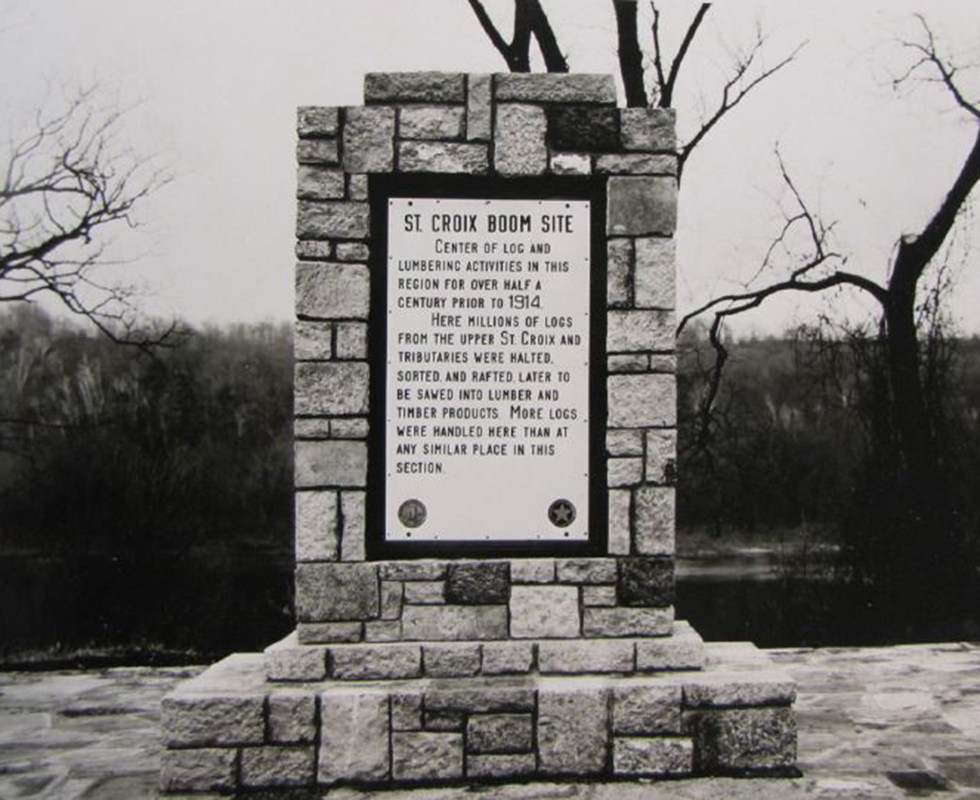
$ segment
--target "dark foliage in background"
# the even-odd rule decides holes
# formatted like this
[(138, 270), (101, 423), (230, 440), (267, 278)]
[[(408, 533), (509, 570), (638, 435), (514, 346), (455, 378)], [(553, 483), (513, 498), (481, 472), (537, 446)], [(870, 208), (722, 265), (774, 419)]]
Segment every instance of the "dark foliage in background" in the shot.
[(35, 310), (16, 306), (0, 317), (0, 546), (4, 555), (0, 567), (0, 639), (9, 646), (112, 645), (143, 639), (178, 648), (221, 648), (220, 641), (259, 638), (268, 628), (288, 624), (292, 512), (291, 475), (292, 347), (289, 326), (255, 325), (200, 331), (180, 339), (178, 347), (146, 353), (116, 346), (104, 337), (56, 323)]
[[(292, 628), (291, 337), (287, 326), (252, 325), (199, 331), (150, 356), (51, 320), (36, 311), (15, 306), (0, 318), (0, 661), (83, 652), (116, 652), (125, 660), (212, 658), (229, 651), (262, 648)], [(920, 638), (912, 628), (894, 628), (910, 614), (921, 614), (918, 631), (936, 631), (935, 616), (962, 612), (977, 584), (979, 499), (974, 487), (980, 464), (980, 339), (948, 339), (934, 325), (922, 357), (931, 411), (943, 448), (946, 501), (961, 524), (926, 540), (906, 538), (900, 515), (907, 505), (896, 501), (894, 438), (881, 343), (873, 330), (834, 331), (822, 326), (784, 337), (733, 342), (728, 376), (718, 403), (718, 435), (709, 451), (695, 446), (698, 403), (709, 382), (710, 344), (693, 329), (685, 334), (680, 352), (679, 543), (683, 551), (702, 541), (725, 546), (786, 541), (795, 546), (784, 564), (776, 592), (740, 589), (774, 632), (766, 644), (832, 642), (860, 612), (867, 623), (850, 640)], [(716, 639), (755, 636), (741, 611), (695, 624)], [(698, 585), (698, 595), (719, 589)]]

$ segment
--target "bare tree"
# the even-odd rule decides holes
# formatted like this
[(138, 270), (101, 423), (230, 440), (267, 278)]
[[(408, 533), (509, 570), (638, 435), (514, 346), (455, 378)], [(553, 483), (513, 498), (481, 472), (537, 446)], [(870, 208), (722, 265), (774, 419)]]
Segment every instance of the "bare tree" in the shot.
[[(916, 78), (939, 84), (976, 130), (975, 138), (944, 198), (918, 233), (899, 236), (887, 280), (883, 284), (845, 269), (846, 259), (827, 245), (831, 226), (824, 226), (806, 203), (780, 159), (780, 169), (792, 203), (781, 230), (763, 262), (760, 274), (770, 269), (774, 254), (781, 251), (794, 256), (797, 261), (787, 276), (761, 286), (716, 297), (686, 315), (680, 322), (680, 328), (700, 314), (711, 313), (710, 338), (717, 354), (711, 385), (701, 410), (708, 413), (716, 398), (721, 371), (727, 356), (721, 334), (725, 320), (761, 306), (770, 297), (789, 292), (818, 293), (840, 288), (856, 289), (876, 302), (880, 310), (883, 341), (887, 351), (887, 375), (903, 471), (911, 485), (919, 490), (923, 518), (929, 516), (928, 504), (933, 500), (929, 487), (934, 487), (938, 479), (940, 462), (923, 386), (917, 311), (923, 278), (937, 259), (980, 176), (980, 102), (969, 99), (958, 81), (959, 66), (940, 54), (934, 35), (923, 16), (916, 15), (921, 28), (921, 40), (903, 43), (915, 56), (909, 69), (895, 80), (897, 85)], [(801, 233), (809, 243), (804, 249), (789, 240)]]
[(166, 175), (134, 154), (118, 146), (119, 110), (99, 108), (96, 89), (81, 90), (56, 113), (37, 112), (31, 132), (12, 142), (0, 157), (0, 303), (35, 300), (43, 296), (56, 298), (67, 310), (88, 320), (113, 341), (145, 347), (162, 343), (173, 333), (174, 327), (152, 333), (136, 332), (131, 290), (99, 281), (96, 268), (109, 263), (107, 250), (113, 232), (138, 225), (134, 212), (152, 191), (167, 181)]
[[(611, 0), (616, 21), (620, 72), (628, 107), (656, 106), (662, 108), (674, 107), (677, 87), (693, 45), (711, 8), (711, 3), (701, 3), (687, 25), (676, 53), (670, 59), (663, 45), (661, 13), (656, 2), (652, 2), (651, 57), (654, 75), (648, 93), (644, 62), (644, 53), (639, 41), (638, 0)], [(530, 45), (532, 33), (538, 41), (548, 72), (568, 72), (568, 63), (562, 54), (553, 30), (538, 0), (514, 0), (514, 33), (511, 42), (507, 42), (492, 21), (479, 0), (468, 1), (483, 29), (512, 72), (530, 71)], [(761, 83), (792, 62), (806, 43), (801, 44), (770, 66), (761, 63), (766, 40), (761, 31), (757, 31), (755, 39), (745, 52), (736, 54), (731, 75), (721, 87), (720, 96), (710, 112), (702, 118), (693, 134), (678, 146), (678, 181), (690, 155), (712, 130)]]
[(503, 57), (509, 70), (513, 72), (530, 72), (530, 48), (532, 36), (537, 42), (548, 72), (568, 72), (568, 63), (560, 49), (555, 35), (548, 18), (540, 4), (540, 0), (514, 0), (514, 18), (512, 41), (507, 42), (486, 11), (480, 0), (468, 0), (481, 26), (493, 45)]

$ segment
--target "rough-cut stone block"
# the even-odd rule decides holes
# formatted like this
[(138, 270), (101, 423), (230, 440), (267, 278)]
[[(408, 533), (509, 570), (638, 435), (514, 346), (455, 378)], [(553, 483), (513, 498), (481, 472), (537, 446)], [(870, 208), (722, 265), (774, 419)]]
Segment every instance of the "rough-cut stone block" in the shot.
[(419, 580), (426, 581), (445, 579), (447, 568), (446, 562), (434, 561), (408, 561), (406, 562), (391, 562), (380, 565), (380, 574), (383, 579), (406, 581), (415, 581)]
[(335, 135), (338, 130), (339, 119), (338, 108), (334, 107), (314, 106), (299, 106), (297, 110), (297, 135), (301, 138), (315, 138)]
[(656, 234), (668, 236), (673, 234), (676, 226), (677, 212), (677, 186), (675, 177), (612, 176), (607, 183), (607, 234), (612, 235), (626, 235), (641, 236)]
[(314, 741), (316, 734), (316, 697), (311, 694), (295, 694), (278, 691), (272, 693), (268, 699), (268, 728), (270, 741), (281, 744), (291, 744), (308, 743)]
[(403, 584), (401, 582), (389, 581), (382, 581), (381, 586), (381, 619), (386, 620), (392, 620), (401, 618), (402, 608), (404, 592)]
[(607, 241), (607, 304), (611, 307), (624, 307), (632, 304), (632, 277), (633, 243), (631, 239), (625, 238), (614, 238)]
[(589, 175), (592, 171), (590, 158), (587, 154), (571, 153), (552, 153), (550, 157), (550, 170), (552, 174), (559, 175)]
[(502, 642), (488, 642), (483, 644), (483, 652), (482, 673), (486, 675), (513, 674), (526, 673), (532, 669), (534, 662), (534, 651), (535, 645), (530, 642), (510, 641)]
[(367, 323), (355, 322), (342, 322), (336, 324), (336, 355), (338, 359), (365, 359), (368, 353), (367, 336)]
[(376, 567), (372, 564), (348, 563), (301, 563), (296, 566), (295, 581), (295, 601), (297, 618), (304, 621), (321, 622), (362, 620), (376, 618), (379, 614), (379, 591)]
[[(340, 509), (343, 526), (340, 539), (340, 561), (363, 561), (365, 557), (364, 528), (364, 492), (340, 492)], [(334, 436), (340, 437), (349, 426), (351, 435), (358, 433), (351, 424), (359, 420), (335, 420), (333, 424)], [(367, 436), (366, 428), (359, 438)], [(349, 423), (341, 428), (344, 423)]]
[(163, 738), (167, 745), (182, 747), (205, 747), (214, 745), (257, 744), (262, 742), (264, 737), (263, 695), (178, 694), (165, 697), (162, 702), (162, 722)]
[[(340, 540), (340, 561), (363, 561), (365, 557), (364, 530), (364, 492), (340, 492), (340, 511), (343, 524)], [(363, 420), (364, 430), (358, 430), (354, 423), (363, 422), (359, 420), (335, 420), (333, 424), (333, 434), (337, 439), (345, 434), (362, 438), (367, 436), (367, 420)]]
[(607, 380), (608, 402), (608, 427), (674, 427), (676, 423), (676, 382), (673, 375), (655, 374), (630, 374), (628, 375), (610, 375)]
[(442, 604), (446, 602), (444, 581), (417, 581), (404, 584), (404, 602), (414, 604)]
[(623, 148), (627, 150), (666, 151), (672, 152), (676, 150), (676, 137), (675, 132), (676, 114), (673, 109), (647, 108), (623, 108), (619, 109)]
[(330, 648), (331, 674), (336, 678), (342, 680), (360, 680), (401, 679), (418, 677), (421, 673), (421, 647), (416, 644), (388, 644), (339, 645)]
[(534, 708), (535, 692), (530, 682), (519, 679), (512, 679), (506, 682), (499, 679), (471, 679), (465, 682), (446, 682), (438, 688), (431, 688), (425, 700), (427, 710), (437, 711), (452, 710), (473, 713), (529, 712)]
[(568, 674), (632, 672), (634, 662), (634, 644), (630, 641), (606, 640), (596, 640), (587, 642), (579, 641), (570, 642), (556, 641), (538, 643), (538, 666), (541, 673)]
[(512, 638), (566, 638), (578, 636), (580, 632), (580, 620), (578, 604), (578, 589), (573, 586), (513, 586), (511, 590), (510, 609), (510, 634)]
[(582, 593), (582, 602), (584, 606), (612, 607), (617, 604), (616, 590), (614, 586), (606, 586), (583, 586), (581, 591)]
[(694, 769), (699, 774), (723, 774), (727, 772), (749, 770), (756, 772), (792, 769), (796, 762), (797, 731), (794, 711), (791, 707), (684, 711), (683, 716), (683, 731), (694, 738)]
[(616, 581), (617, 571), (616, 560), (607, 558), (577, 558), (575, 559), (561, 559), (556, 562), (556, 575), (559, 582), (586, 584), (612, 583)]
[(499, 778), (525, 776), (533, 774), (536, 769), (536, 759), (533, 753), (525, 754), (491, 755), (479, 755), (467, 756), (467, 776), (473, 778)]
[(370, 299), (370, 282), (368, 268), (362, 264), (300, 263), (296, 267), (296, 310), (298, 316), (316, 319), (367, 317)]
[(616, 100), (615, 86), (612, 76), (603, 74), (513, 73), (495, 74), (495, 96), (497, 100), (560, 103), (591, 103), (614, 104)]
[(478, 143), (462, 143), (421, 141), (417, 142), (406, 141), (399, 144), (398, 169), (403, 172), (424, 172), (458, 174), (486, 174), (489, 170), (489, 152), (486, 144)]
[(674, 601), (674, 564), (671, 558), (662, 558), (634, 557), (622, 560), (619, 567), (618, 596), (621, 605), (636, 607), (662, 607), (672, 605)]
[(615, 354), (607, 356), (607, 370), (610, 374), (627, 373), (641, 373), (649, 371), (649, 356), (644, 353), (634, 353), (630, 354)]
[(298, 320), (294, 326), (294, 353), (297, 360), (329, 360), (332, 355), (332, 327), (329, 323)]
[(412, 730), (420, 730), (422, 726), (422, 692), (415, 692), (401, 692), (391, 695), (391, 721), (392, 729), (397, 731)]
[(676, 354), (656, 354), (650, 356), (650, 371), (656, 373), (676, 374)]
[(480, 671), (481, 655), (479, 644), (463, 644), (449, 643), (427, 645), (423, 647), (423, 661), (425, 675), (429, 677), (458, 677), (475, 675)]
[(401, 139), (457, 139), (462, 136), (464, 123), (464, 108), (460, 106), (409, 106), (398, 109), (398, 134)]
[(596, 774), (605, 770), (607, 763), (608, 738), (607, 699), (605, 689), (589, 687), (576, 690), (554, 689), (542, 685), (539, 691), (538, 714), (538, 746), (540, 771), (545, 774), (570, 774), (579, 775)]
[(631, 494), (630, 490), (610, 490), (608, 497), (608, 553), (616, 555), (628, 555), (630, 551), (631, 533), (630, 516)]
[(297, 622), (297, 634), (299, 642), (303, 644), (351, 643), (360, 641), (363, 637), (363, 622), (344, 622), (310, 623)]
[(339, 242), (336, 247), (336, 256), (339, 261), (348, 262), (366, 262), (370, 255), (370, 251), (369, 246), (361, 242)]
[(395, 113), (393, 108), (377, 107), (353, 107), (347, 109), (343, 135), (343, 162), (345, 171), (349, 173), (371, 173), (392, 171), (394, 166)]
[(673, 608), (585, 608), (583, 614), (583, 634), (588, 637), (663, 636), (670, 633), (673, 620)]
[(635, 256), (634, 281), (635, 305), (640, 308), (674, 308), (676, 304), (676, 257), (675, 242), (673, 238), (653, 237), (642, 237), (635, 240)]
[(477, 606), (448, 606), (404, 606), (402, 618), (404, 639), (414, 641), (450, 641), (492, 639), (507, 639), (507, 607), (503, 605)]
[(333, 251), (333, 246), (331, 242), (327, 241), (305, 240), (296, 242), (295, 249), (296, 258), (300, 260), (305, 260), (322, 261), (329, 260)]
[(297, 197), (301, 199), (318, 200), (340, 199), (344, 197), (345, 191), (345, 185), (344, 174), (340, 169), (323, 167), (318, 165), (299, 165), (297, 175)]
[(161, 755), (160, 781), (162, 790), (166, 792), (177, 792), (181, 791), (198, 792), (211, 791), (220, 792), (234, 789), (236, 782), (237, 750), (230, 748), (200, 748), (187, 750), (165, 750)]
[(677, 176), (677, 157), (669, 154), (660, 154), (632, 153), (630, 154), (612, 154), (599, 156), (596, 160), (595, 170), (597, 174), (659, 175), (664, 176)]
[[(363, 439), (367, 438), (369, 431), (369, 424), (367, 418), (363, 417), (353, 417), (349, 418), (336, 418), (331, 421), (331, 429), (330, 438), (339, 439)], [(342, 560), (351, 560), (345, 558)]]
[(636, 489), (634, 495), (634, 551), (641, 555), (664, 556), (673, 555), (675, 548), (675, 490), (671, 487), (643, 486)]
[(547, 123), (544, 110), (536, 106), (514, 105), (498, 105), (496, 109), (496, 134), (494, 154), (494, 167), (496, 172), (502, 175), (536, 175), (545, 173), (548, 163), (548, 153), (545, 141)]
[(295, 552), (297, 561), (329, 561), (336, 560), (338, 556), (338, 521), (337, 494), (331, 491), (314, 491), (312, 492), (297, 492), (295, 498)]
[(271, 746), (267, 745), (263, 747), (243, 748), (241, 756), (241, 783), (244, 788), (254, 789), (261, 788), (312, 786), (315, 780), (315, 748), (311, 746)]
[(301, 362), (295, 365), (294, 389), (294, 408), (296, 414), (320, 415), (365, 414), (368, 410), (369, 376), (367, 363)]
[(364, 96), (366, 102), (401, 101), (440, 102), (463, 102), (465, 98), (464, 75), (460, 73), (428, 72), (408, 72), (404, 73), (367, 73), (364, 80)]
[(636, 665), (637, 671), (684, 670), (702, 670), (705, 664), (705, 650), (702, 638), (693, 628), (681, 622), (676, 622), (672, 633), (669, 637), (647, 639), (637, 643)]
[(373, 620), (365, 623), (364, 630), (364, 642), (395, 642), (401, 640), (401, 625), (400, 620)]
[(297, 141), (296, 156), (297, 161), (301, 164), (337, 164), (339, 160), (339, 147), (336, 139), (309, 139)]
[(366, 202), (300, 200), (297, 205), (297, 223), (296, 234), (298, 239), (326, 239), (330, 238), (363, 239), (368, 237), (370, 228), (369, 207)]
[(607, 461), (607, 485), (613, 487), (633, 486), (640, 483), (643, 478), (643, 460), (639, 458), (612, 458)]
[(425, 730), (440, 732), (462, 732), (465, 728), (466, 719), (464, 713), (460, 711), (431, 710), (427, 710), (425, 716), (425, 722), (424, 726)]
[(267, 678), (272, 681), (309, 681), (322, 680), (326, 675), (327, 670), (326, 659), (326, 648), (317, 646), (301, 645), (296, 633), (285, 639), (272, 645), (264, 651), (264, 659)]
[(670, 685), (658, 686), (625, 684), (613, 687), (613, 734), (627, 734), (638, 735), (642, 734), (681, 733), (681, 689), (679, 685)]
[(366, 482), (367, 456), (366, 446), (363, 442), (339, 441), (296, 441), (295, 446), (295, 484), (297, 489), (327, 486), (362, 487)]
[[(352, 200), (367, 200), (369, 196), (369, 184), (367, 174), (349, 174), (347, 177), (347, 197)], [(367, 260), (365, 256), (360, 260)]]
[(683, 694), (685, 708), (736, 707), (790, 705), (796, 700), (796, 684), (787, 674), (773, 670), (724, 670), (708, 672), (689, 677), (684, 681)]
[(606, 431), (606, 451), (609, 456), (619, 457), (630, 456), (643, 456), (644, 431), (637, 429), (617, 429)]
[(389, 774), (389, 712), (387, 695), (379, 692), (373, 693), (357, 690), (334, 689), (320, 696), (320, 747), (317, 782), (326, 785), (342, 781), (379, 781), (387, 779)]
[(659, 485), (674, 485), (677, 480), (676, 453), (676, 430), (647, 430), (646, 435), (646, 447), (645, 478), (647, 482)]
[(469, 718), (467, 728), (467, 752), (477, 754), (498, 754), (527, 752), (531, 750), (533, 737), (531, 714), (489, 714), (487, 715), (474, 715)]
[(547, 109), (548, 131), (547, 139), (549, 146), (557, 150), (574, 151), (606, 152), (619, 149), (620, 132), (617, 110), (609, 107), (556, 105)]
[(516, 584), (541, 583), (551, 583), (555, 581), (555, 561), (551, 559), (518, 559), (511, 561), (510, 570), (511, 582)]
[(658, 310), (609, 310), (607, 317), (607, 352), (629, 352), (638, 351), (669, 350), (675, 348), (675, 322), (673, 312)]
[(509, 601), (510, 571), (508, 562), (449, 564), (446, 585), (446, 602), (451, 604), (470, 605), (500, 604)]
[(468, 82), (466, 127), (467, 139), (485, 141), (491, 139), (491, 127), (492, 123), (491, 110), (492, 76), (487, 74), (472, 74), (467, 77)]
[(422, 780), (447, 780), (463, 777), (463, 735), (455, 733), (408, 732), (397, 732), (392, 735), (392, 775), (395, 780), (415, 781)]
[(616, 737), (613, 746), (613, 772), (618, 775), (645, 776), (682, 776), (691, 774), (693, 766), (693, 744), (690, 738), (670, 737), (672, 738)]

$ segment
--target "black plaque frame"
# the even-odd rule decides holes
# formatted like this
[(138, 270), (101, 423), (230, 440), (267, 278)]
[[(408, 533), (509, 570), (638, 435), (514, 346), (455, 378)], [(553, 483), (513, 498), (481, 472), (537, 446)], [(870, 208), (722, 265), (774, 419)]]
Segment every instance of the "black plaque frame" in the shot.
[[(606, 296), (606, 181), (604, 177), (558, 177), (508, 178), (484, 176), (379, 174), (369, 176), (371, 227), (371, 311), (368, 334), (371, 377), (366, 518), (366, 547), (369, 560), (422, 558), (588, 556), (606, 555), (608, 536), (608, 496), (605, 442), (607, 417)], [(541, 540), (511, 541), (447, 540), (443, 541), (391, 542), (385, 540), (384, 517), (386, 494), (386, 416), (385, 411), (387, 347), (388, 204), (394, 197), (470, 199), (558, 199), (590, 201), (590, 288), (589, 449), (589, 537), (587, 541)], [(495, 487), (485, 487), (491, 494)]]

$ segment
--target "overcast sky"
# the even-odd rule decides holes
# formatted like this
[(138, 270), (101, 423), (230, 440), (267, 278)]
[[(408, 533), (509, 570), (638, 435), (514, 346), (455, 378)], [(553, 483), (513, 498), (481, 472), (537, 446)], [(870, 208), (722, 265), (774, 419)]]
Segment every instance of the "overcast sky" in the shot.
[[(40, 105), (57, 102), (79, 85), (100, 84), (103, 98), (126, 108), (122, 133), (133, 147), (170, 165), (175, 180), (144, 204), (141, 231), (117, 242), (121, 252), (144, 254), (127, 270), (147, 291), (146, 306), (157, 313), (175, 313), (198, 323), (290, 319), (292, 306), (295, 106), (303, 104), (358, 105), (364, 72), (393, 70), (501, 71), (502, 63), (475, 21), (466, 0), (167, 0), (0, 0), (0, 136), (16, 134)], [(758, 25), (769, 35), (764, 57), (771, 64), (807, 41), (796, 62), (764, 84), (722, 123), (691, 158), (681, 194), (679, 303), (682, 311), (751, 277), (780, 224), (777, 202), (782, 194), (773, 148), (778, 147), (801, 190), (826, 222), (837, 221), (837, 248), (849, 257), (848, 268), (884, 281), (897, 237), (920, 230), (943, 197), (970, 146), (975, 131), (936, 85), (919, 84), (893, 89), (891, 78), (907, 69), (912, 55), (897, 42), (919, 33), (911, 16), (918, 6), (926, 10), (944, 53), (978, 60), (980, 12), (972, 0), (925, 3), (776, 0), (715, 4), (692, 52), (688, 72), (677, 89), (681, 138), (696, 129), (703, 109), (712, 107), (735, 52), (752, 43)], [(563, 49), (575, 71), (617, 73), (611, 0), (544, 0)], [(964, 247), (955, 254), (957, 288), (948, 308), (964, 332), (980, 333), (980, 269)], [(798, 307), (787, 299), (754, 314), (742, 331), (773, 332), (810, 317), (818, 305)], [(677, 0), (663, 4), (668, 48), (673, 49), (696, 4)], [(829, 308), (857, 313), (872, 307), (852, 294), (831, 299)], [(511, 0), (489, 0), (486, 5), (509, 35)], [(980, 243), (978, 226), (966, 224), (959, 241)], [(980, 79), (964, 72), (964, 87), (980, 98)], [(641, 45), (649, 45), (646, 20), (641, 22)]]

